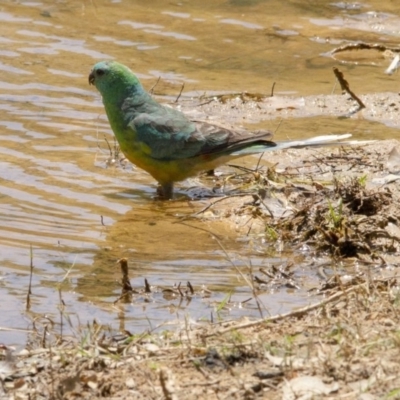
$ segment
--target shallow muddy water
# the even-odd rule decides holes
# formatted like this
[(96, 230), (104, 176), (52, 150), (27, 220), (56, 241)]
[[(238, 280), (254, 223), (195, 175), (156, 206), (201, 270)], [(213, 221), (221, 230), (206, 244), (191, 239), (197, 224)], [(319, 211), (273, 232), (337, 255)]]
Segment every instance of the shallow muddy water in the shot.
[[(184, 223), (182, 218), (204, 208), (206, 201), (189, 201), (188, 197), (169, 203), (154, 202), (155, 183), (147, 174), (130, 166), (105, 168), (109, 153), (105, 138), (113, 145), (112, 135), (98, 93), (86, 81), (92, 65), (103, 59), (116, 59), (130, 66), (149, 89), (161, 78), (153, 93), (165, 100), (176, 98), (184, 82), (183, 98), (205, 94), (244, 91), (268, 95), (275, 81), (275, 94), (291, 94), (298, 97), (331, 93), (335, 83), (332, 68), (340, 63), (325, 55), (334, 48), (351, 41), (382, 42), (389, 46), (397, 43), (400, 35), (400, 7), (394, 2), (359, 2), (230, 0), (176, 3), (135, 1), (3, 1), (0, 5), (0, 293), (1, 300), (0, 327), (14, 330), (0, 332), (0, 342), (24, 345), (33, 318), (47, 316), (58, 319), (59, 289), (71, 319), (77, 324), (91, 320), (116, 326), (122, 323), (130, 332), (140, 332), (152, 325), (188, 318), (208, 320), (218, 304), (230, 293), (236, 302), (252, 297), (251, 292), (232, 264), (242, 268), (251, 263), (254, 267), (285, 263), (292, 254), (270, 254), (264, 251), (260, 240), (240, 241), (234, 230), (222, 224), (197, 221)], [(205, 284), (213, 293), (207, 298), (196, 297), (188, 304), (156, 295), (151, 300), (140, 298), (131, 304), (112, 304), (119, 296), (119, 268), (115, 263), (121, 256), (129, 259), (132, 286), (141, 286), (145, 277), (154, 285), (167, 287), (189, 281), (197, 288)], [(390, 63), (381, 56), (372, 60), (339, 65), (358, 94), (399, 90), (398, 74), (389, 76), (382, 73)], [(310, 301), (306, 291), (285, 288), (259, 296), (270, 313), (283, 312)], [(288, 119), (286, 125), (294, 138), (312, 132), (322, 135), (326, 120), (302, 119), (296, 131), (296, 119)], [(255, 302), (243, 306), (232, 305), (231, 316), (259, 316)], [(398, 136), (398, 126), (373, 129), (374, 139)], [(317, 276), (300, 268), (295, 276), (308, 287), (317, 283)], [(194, 178), (179, 185), (178, 194), (183, 195), (189, 187), (203, 185), (201, 180)], [(31, 308), (25, 313), (31, 261), (33, 265)], [(340, 122), (332, 117), (331, 122), (346, 132), (361, 121)], [(264, 127), (273, 129), (279, 122), (267, 120)], [(219, 237), (228, 257), (210, 232)]]

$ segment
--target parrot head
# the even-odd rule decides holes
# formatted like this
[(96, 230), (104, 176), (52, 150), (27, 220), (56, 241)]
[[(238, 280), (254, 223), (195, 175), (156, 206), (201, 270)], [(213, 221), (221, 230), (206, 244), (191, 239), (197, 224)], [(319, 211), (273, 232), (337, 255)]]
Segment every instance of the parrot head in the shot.
[(141, 86), (139, 81), (135, 74), (127, 67), (115, 61), (102, 61), (95, 64), (90, 73), (88, 78), (89, 84), (94, 85), (102, 95), (114, 89), (131, 87), (134, 86)]

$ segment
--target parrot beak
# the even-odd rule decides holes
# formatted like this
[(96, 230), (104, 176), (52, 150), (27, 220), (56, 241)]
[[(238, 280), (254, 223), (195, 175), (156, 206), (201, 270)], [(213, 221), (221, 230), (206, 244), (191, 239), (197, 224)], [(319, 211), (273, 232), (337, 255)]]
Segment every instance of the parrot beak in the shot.
[(94, 85), (95, 81), (95, 76), (93, 70), (89, 75), (88, 79), (89, 85)]

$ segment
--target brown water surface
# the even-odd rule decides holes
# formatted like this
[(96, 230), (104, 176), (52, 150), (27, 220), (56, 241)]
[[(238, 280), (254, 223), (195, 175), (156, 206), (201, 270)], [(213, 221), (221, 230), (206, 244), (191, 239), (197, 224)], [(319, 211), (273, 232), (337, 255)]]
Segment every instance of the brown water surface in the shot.
[[(0, 8), (0, 282), (1, 308), (0, 327), (30, 328), (33, 315), (57, 317), (60, 287), (69, 314), (83, 322), (94, 318), (103, 323), (121, 322), (121, 307), (112, 305), (119, 295), (117, 258), (129, 257), (133, 285), (142, 285), (144, 276), (153, 284), (166, 286), (188, 281), (197, 287), (205, 283), (214, 292), (211, 299), (196, 298), (189, 305), (158, 298), (123, 306), (126, 328), (134, 332), (168, 320), (183, 320), (185, 316), (209, 319), (214, 307), (229, 292), (237, 302), (253, 296), (232, 265), (243, 267), (251, 261), (253, 267), (285, 262), (287, 254), (270, 255), (264, 251), (261, 240), (239, 241), (233, 230), (222, 225), (199, 222), (184, 225), (181, 218), (203, 208), (206, 203), (184, 200), (163, 204), (154, 201), (155, 183), (147, 174), (130, 166), (105, 168), (108, 151), (104, 136), (112, 143), (112, 137), (98, 93), (88, 85), (87, 77), (93, 64), (104, 59), (116, 59), (130, 66), (150, 89), (161, 76), (155, 94), (175, 97), (184, 83), (184, 95), (243, 91), (269, 94), (272, 84), (276, 81), (276, 93), (288, 93), (298, 96), (331, 93), (334, 83), (331, 68), (339, 63), (325, 54), (335, 47), (353, 41), (397, 43), (400, 35), (400, 8), (396, 2), (369, 1), (346, 3), (328, 1), (232, 0), (212, 0), (199, 2), (131, 1), (2, 1)], [(357, 93), (399, 90), (398, 75), (383, 75), (388, 63), (383, 57), (361, 63), (341, 65)], [(270, 313), (285, 311), (309, 301), (306, 292), (284, 289), (261, 296)], [(31, 313), (24, 313), (31, 258), (34, 266)], [(26, 333), (0, 332), (0, 342), (23, 344)], [(256, 305), (250, 302), (246, 308), (232, 307), (232, 315), (259, 316)], [(315, 132), (315, 125), (323, 129), (325, 122), (302, 120), (302, 132)], [(317, 282), (311, 273), (298, 269), (297, 279), (307, 279), (307, 285)], [(398, 133), (397, 129), (377, 129), (383, 139)], [(198, 179), (181, 183), (181, 193), (193, 184), (202, 185)], [(230, 261), (211, 233), (218, 234), (229, 255)], [(296, 126), (296, 120), (289, 120), (287, 126)], [(277, 126), (268, 120), (266, 127)]]

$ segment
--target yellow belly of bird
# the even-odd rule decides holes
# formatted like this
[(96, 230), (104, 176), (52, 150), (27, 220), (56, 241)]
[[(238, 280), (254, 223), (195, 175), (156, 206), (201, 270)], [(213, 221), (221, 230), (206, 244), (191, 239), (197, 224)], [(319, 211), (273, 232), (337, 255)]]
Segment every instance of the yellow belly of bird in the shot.
[(202, 171), (213, 169), (227, 161), (226, 157), (224, 157), (213, 159), (207, 159), (203, 157), (193, 157), (184, 159), (168, 160), (159, 160), (151, 157), (146, 149), (141, 146), (135, 149), (129, 146), (129, 151), (124, 151), (124, 149), (121, 145), (121, 148), (128, 160), (151, 175), (160, 183), (162, 184), (181, 181)]
[[(116, 135), (120, 148), (128, 160), (151, 175), (160, 183), (164, 184), (181, 181), (202, 171), (213, 169), (220, 165), (225, 163), (233, 158), (238, 158), (227, 156), (223, 157), (202, 155), (195, 157), (185, 158), (181, 158), (173, 160), (162, 160), (151, 157), (152, 152), (150, 146), (136, 140), (136, 137), (133, 131), (129, 131), (129, 135), (127, 135), (125, 130), (124, 135)], [(124, 130), (114, 129), (115, 133)]]
[(126, 149), (121, 142), (121, 149), (128, 160), (151, 175), (161, 184), (166, 183), (183, 180), (192, 175), (196, 174), (196, 172), (193, 168), (191, 159), (165, 160), (160, 160), (150, 157), (150, 150), (146, 145), (142, 144), (134, 148), (131, 143)]

